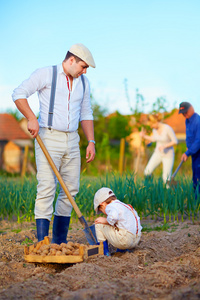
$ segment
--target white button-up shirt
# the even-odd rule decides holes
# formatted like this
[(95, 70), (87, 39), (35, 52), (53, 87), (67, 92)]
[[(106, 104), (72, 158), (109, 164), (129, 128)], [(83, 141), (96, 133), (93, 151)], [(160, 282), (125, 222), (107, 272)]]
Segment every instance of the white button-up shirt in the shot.
[(140, 219), (136, 211), (134, 209), (134, 215), (128, 205), (118, 200), (115, 200), (106, 206), (105, 211), (107, 216), (107, 220), (110, 225), (114, 226), (114, 224), (116, 224), (118, 228), (124, 229), (132, 233), (132, 234), (136, 234), (137, 230), (137, 224), (138, 226), (138, 233), (140, 233), (142, 229), (142, 227), (140, 223)]
[[(85, 82), (85, 92), (83, 96), (83, 86), (82, 82), (81, 77), (73, 78), (72, 90), (70, 91), (67, 84), (67, 80), (66, 75), (64, 72), (62, 64), (58, 64), (57, 67), (57, 80), (55, 98), (53, 114), (53, 119), (52, 128), (57, 130), (62, 131), (72, 132), (78, 130), (79, 121), (86, 120), (93, 120), (93, 114), (91, 106), (90, 95), (90, 90), (89, 83), (88, 79), (84, 76)], [(38, 121), (40, 127), (48, 127), (49, 106), (50, 100), (52, 77), (53, 71), (51, 66), (39, 69), (34, 72), (31, 75), (27, 80), (23, 81), (21, 85), (14, 90), (12, 96), (14, 102), (18, 99), (26, 99), (37, 91), (39, 99), (40, 105), (40, 113)]]

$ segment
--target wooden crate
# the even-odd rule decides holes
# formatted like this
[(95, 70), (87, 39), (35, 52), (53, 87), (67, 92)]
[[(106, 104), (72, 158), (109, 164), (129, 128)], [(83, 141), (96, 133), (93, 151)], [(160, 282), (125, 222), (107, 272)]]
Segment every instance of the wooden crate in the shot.
[(50, 244), (49, 239), (49, 237), (45, 237), (44, 240), (37, 243), (28, 247), (29, 246), (25, 246), (24, 251), (24, 257), (27, 262), (48, 263), (63, 263), (61, 264), (70, 263), (75, 263), (82, 262), (90, 257), (93, 257), (97, 255), (102, 255), (104, 254), (103, 249), (103, 244), (101, 241), (100, 245), (89, 246), (89, 248), (80, 245), (79, 250), (79, 255), (68, 255), (52, 256), (48, 255), (44, 256), (40, 255), (32, 255), (28, 254), (31, 253), (34, 248), (39, 249), (42, 245), (46, 245)]

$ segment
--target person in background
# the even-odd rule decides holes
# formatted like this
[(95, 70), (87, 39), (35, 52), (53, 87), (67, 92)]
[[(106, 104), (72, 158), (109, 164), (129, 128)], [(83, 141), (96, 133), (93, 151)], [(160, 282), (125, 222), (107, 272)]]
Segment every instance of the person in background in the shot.
[(144, 130), (140, 131), (140, 136), (150, 142), (156, 142), (156, 146), (154, 151), (144, 171), (144, 176), (149, 176), (153, 173), (154, 169), (162, 163), (163, 165), (163, 175), (162, 173), (163, 182), (166, 183), (171, 177), (174, 161), (174, 150), (173, 146), (178, 143), (177, 139), (173, 130), (169, 125), (162, 123), (163, 115), (162, 113), (157, 113), (159, 114), (149, 115), (148, 119), (148, 123), (153, 130), (153, 134), (150, 136), (146, 135)]
[(94, 209), (97, 214), (104, 213), (107, 217), (98, 217), (95, 221), (95, 227), (96, 235), (98, 242), (103, 242), (104, 246), (104, 254), (109, 256), (108, 243), (117, 248), (117, 252), (123, 252), (129, 249), (133, 248), (138, 244), (141, 237), (141, 233), (142, 227), (140, 223), (140, 219), (137, 213), (130, 204), (128, 205), (118, 200), (111, 188), (103, 187), (95, 193), (94, 200)]
[[(186, 144), (187, 148), (186, 152), (182, 154), (181, 160), (185, 161), (187, 160), (190, 155), (192, 159), (193, 185), (195, 192), (195, 193), (200, 192), (200, 187), (198, 183), (199, 183), (200, 179), (200, 116), (196, 113), (195, 112), (193, 106), (188, 102), (181, 102), (179, 106), (179, 113), (182, 113), (186, 120), (185, 119), (186, 129)], [(197, 188), (198, 185), (198, 190)]]
[[(80, 156), (78, 127), (80, 121), (88, 143), (86, 151), (86, 159), (88, 163), (94, 159), (95, 155), (95, 147), (93, 121), (93, 113), (91, 107), (89, 82), (85, 75), (89, 66), (95, 68), (95, 63), (92, 55), (88, 48), (81, 44), (73, 44), (67, 53), (63, 62), (55, 67), (50, 66), (38, 69), (26, 80), (18, 87), (14, 91), (12, 97), (18, 109), (28, 120), (28, 129), (34, 139), (39, 134), (62, 177), (72, 196), (75, 197), (79, 190), (80, 168)], [(38, 185), (35, 206), (35, 215), (38, 241), (43, 240), (45, 236), (48, 236), (49, 228), (49, 224), (51, 220), (53, 211), (53, 205), (57, 184), (56, 178), (52, 170), (37, 141), (35, 141), (35, 149)], [(52, 242), (57, 244), (66, 243), (67, 234), (69, 226), (72, 206), (62, 188), (60, 190), (55, 207), (53, 226), (53, 237)], [(40, 106), (39, 119), (35, 116), (28, 103), (27, 98), (36, 92), (38, 92)], [(53, 109), (50, 104), (51, 93), (54, 89), (52, 83), (53, 74), (57, 71), (56, 81), (55, 98)]]

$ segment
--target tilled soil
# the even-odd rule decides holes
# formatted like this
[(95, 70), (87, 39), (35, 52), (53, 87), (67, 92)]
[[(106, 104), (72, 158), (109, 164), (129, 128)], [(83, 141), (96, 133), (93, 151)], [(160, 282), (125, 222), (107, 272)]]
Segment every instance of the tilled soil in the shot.
[[(159, 231), (143, 232), (141, 240), (139, 244), (135, 249), (128, 253), (115, 253), (114, 249), (111, 249), (113, 253), (110, 257), (102, 256), (90, 258), (82, 263), (72, 264), (45, 264), (27, 263), (24, 259), (24, 247), (23, 242), (29, 240), (36, 242), (36, 238), (35, 223), (28, 223), (18, 224), (14, 222), (0, 221), (0, 299), (53, 299), (57, 300), (64, 299), (145, 299), (165, 299), (169, 300), (190, 299), (200, 299), (200, 222), (193, 224), (190, 222), (172, 224), (168, 231)], [(72, 223), (68, 236), (69, 240), (86, 243), (83, 231), (78, 223)]]

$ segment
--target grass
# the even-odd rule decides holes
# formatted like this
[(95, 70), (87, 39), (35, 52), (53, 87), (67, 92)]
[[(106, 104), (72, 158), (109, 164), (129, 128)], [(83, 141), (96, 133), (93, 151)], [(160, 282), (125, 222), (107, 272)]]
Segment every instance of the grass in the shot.
[(154, 226), (147, 225), (143, 225), (142, 223), (142, 232), (146, 232), (149, 233), (147, 232), (158, 231), (167, 231), (171, 233), (171, 232), (175, 232), (177, 228), (180, 225), (166, 223), (164, 224), (162, 224), (157, 226), (153, 225)]
[(153, 231), (168, 231), (171, 226), (167, 223), (168, 224), (164, 224), (157, 226), (142, 225), (143, 229), (142, 227), (142, 232), (148, 232), (146, 233)]
[(13, 229), (15, 230), (11, 230), (11, 232), (17, 233), (21, 232), (21, 229)]

